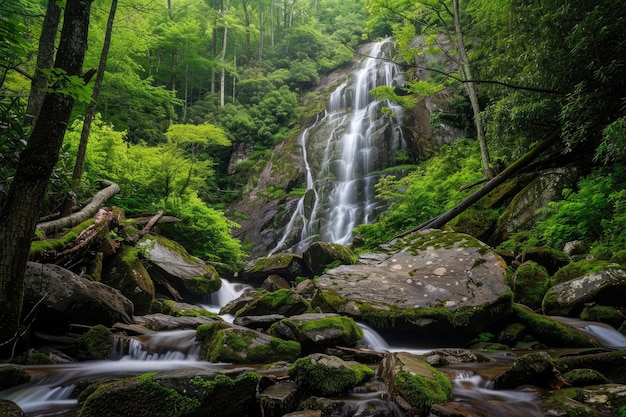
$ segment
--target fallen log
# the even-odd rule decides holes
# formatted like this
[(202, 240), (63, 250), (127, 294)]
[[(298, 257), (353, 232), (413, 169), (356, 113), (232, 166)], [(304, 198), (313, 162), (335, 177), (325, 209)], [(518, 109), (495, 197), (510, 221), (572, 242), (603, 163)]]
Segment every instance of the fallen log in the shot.
[(504, 170), (487, 182), (484, 186), (477, 190), (455, 207), (417, 226), (394, 237), (396, 239), (421, 230), (432, 228), (437, 229), (441, 228), (447, 223), (460, 214), (497, 187), (518, 173), (551, 146), (560, 137), (560, 129), (558, 128), (547, 135), (543, 140)]
[(149, 233), (150, 230), (159, 219), (163, 216), (164, 212), (163, 210), (160, 210), (153, 216), (143, 228), (143, 229), (130, 239), (130, 243), (134, 245), (144, 236)]
[(91, 202), (84, 207), (79, 211), (58, 219), (48, 221), (37, 224), (36, 229), (46, 235), (51, 235), (65, 228), (71, 228), (94, 216), (98, 211), (106, 202), (109, 199), (120, 191), (119, 185), (107, 180), (101, 180), (101, 183), (106, 187), (101, 190), (92, 198)]

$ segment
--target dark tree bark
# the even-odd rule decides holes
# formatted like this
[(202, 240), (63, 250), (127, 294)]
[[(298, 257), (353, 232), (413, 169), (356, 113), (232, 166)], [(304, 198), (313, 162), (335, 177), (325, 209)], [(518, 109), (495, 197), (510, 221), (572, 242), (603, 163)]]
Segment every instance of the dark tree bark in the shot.
[[(12, 341), (18, 334), (24, 291), (24, 277), (30, 246), (50, 175), (59, 156), (59, 152), (74, 103), (74, 99), (70, 95), (55, 91), (53, 85), (45, 95), (40, 114), (27, 145), (22, 153), (4, 206), (0, 211), (0, 292), (0, 354), (8, 353)], [(54, 67), (70, 76), (80, 76), (86, 49), (91, 5), (91, 0), (66, 0), (63, 26)]]
[(84, 166), (90, 131), (104, 77), (107, 59), (111, 41), (112, 31), (117, 5), (117, 0), (112, 0), (103, 44), (98, 68), (91, 100), (86, 110), (80, 139), (73, 171), (70, 190), (64, 201), (60, 213), (62, 217), (71, 214), (75, 198), (71, 197), (76, 195), (76, 190), (79, 186), (84, 172)]
[(48, 0), (47, 12), (43, 22), (38, 48), (38, 52), (35, 72), (32, 78), (31, 87), (26, 113), (25, 124), (31, 126), (35, 124), (39, 115), (47, 87), (47, 80), (44, 74), (39, 70), (51, 68), (54, 62), (55, 40), (56, 40), (58, 27), (60, 21), (61, 9), (56, 0)]

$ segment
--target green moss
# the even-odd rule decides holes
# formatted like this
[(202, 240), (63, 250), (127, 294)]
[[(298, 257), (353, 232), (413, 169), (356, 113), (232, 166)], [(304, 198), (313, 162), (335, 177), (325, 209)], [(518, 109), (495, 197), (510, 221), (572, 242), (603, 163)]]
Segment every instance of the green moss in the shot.
[[(298, 358), (288, 369), (288, 373), (291, 378), (300, 385), (315, 395), (328, 396), (338, 395), (362, 382), (366, 379), (374, 376), (374, 371), (370, 368), (361, 364), (350, 366), (346, 362), (344, 366), (328, 366), (321, 360), (315, 362), (309, 357)], [(335, 357), (335, 360), (339, 361), (341, 360)]]
[(577, 262), (571, 263), (558, 270), (553, 277), (554, 284), (558, 284), (590, 274), (601, 270), (612, 269), (624, 269), (619, 266), (609, 261), (599, 260), (583, 260)]
[(213, 394), (218, 390), (222, 388), (231, 389), (242, 383), (246, 385), (252, 384), (256, 385), (260, 377), (256, 372), (246, 372), (245, 374), (233, 379), (226, 375), (220, 374), (211, 379), (206, 379), (199, 376), (193, 377), (190, 381), (190, 385), (194, 386), (204, 391), (209, 396)]
[(97, 325), (92, 327), (84, 334), (80, 338), (80, 343), (81, 349), (87, 358), (97, 360), (110, 358), (113, 342), (113, 334), (110, 329), (102, 325)]
[(219, 315), (200, 307), (188, 309), (177, 308), (177, 302), (170, 300), (156, 300), (152, 302), (150, 310), (153, 313), (159, 313), (169, 315), (176, 317), (207, 317), (219, 319)]
[(614, 262), (619, 264), (622, 266), (626, 266), (626, 249), (624, 249), (618, 251), (613, 254), (611, 258), (611, 262)]
[(563, 379), (572, 386), (582, 387), (587, 386), (595, 385), (606, 384), (610, 383), (609, 379), (607, 378), (599, 372), (593, 369), (575, 369), (562, 375)]
[(183, 246), (173, 241), (162, 236), (154, 235), (148, 235), (140, 240), (140, 244), (152, 240), (158, 242), (159, 244), (181, 256), (184, 261), (192, 265), (198, 265), (203, 264), (198, 258), (191, 256)]
[(591, 305), (584, 308), (579, 317), (584, 320), (600, 322), (606, 323), (616, 328), (620, 327), (626, 318), (622, 312), (618, 308), (611, 306)]
[(416, 233), (399, 240), (392, 247), (398, 250), (408, 248), (415, 255), (420, 251), (426, 250), (429, 248), (439, 249), (462, 248), (472, 247), (473, 248), (483, 249), (487, 247), (477, 239), (469, 235), (447, 231), (436, 230), (425, 233)]
[(364, 336), (362, 328), (356, 324), (356, 323), (352, 318), (345, 316), (338, 316), (336, 317), (327, 317), (315, 320), (312, 320), (303, 322), (300, 328), (302, 332), (318, 331), (333, 328), (341, 329), (343, 334), (345, 335), (347, 339), (356, 340), (362, 339)]
[(519, 266), (514, 275), (514, 300), (519, 303), (526, 305), (535, 310), (541, 307), (541, 303), (545, 294), (550, 286), (550, 278), (545, 268), (535, 262), (527, 262)]
[(279, 361), (284, 361), (293, 362), (301, 355), (301, 347), (300, 343), (293, 341), (288, 341), (277, 338), (271, 338), (269, 344), (265, 344), (259, 345), (248, 350), (247, 363), (265, 363)]
[(517, 305), (513, 305), (513, 312), (517, 321), (525, 325), (527, 330), (538, 340), (550, 346), (559, 347), (591, 347), (598, 346), (598, 343), (589, 338), (582, 333), (549, 317), (532, 312), (521, 306)]
[(439, 371), (426, 364), (427, 368), (431, 370), (433, 374), (433, 378), (426, 377), (402, 370), (397, 373), (395, 377), (395, 387), (405, 400), (414, 407), (420, 410), (428, 410), (432, 405), (447, 402), (451, 396), (451, 384), (447, 377)]
[(73, 240), (83, 231), (94, 223), (94, 219), (91, 218), (69, 230), (69, 231), (62, 236), (58, 238), (33, 241), (30, 248), (30, 259), (38, 259), (47, 251), (57, 251), (62, 249), (66, 245)]
[(1, 390), (19, 385), (29, 382), (32, 376), (23, 367), (14, 365), (5, 365), (0, 367), (0, 390)]

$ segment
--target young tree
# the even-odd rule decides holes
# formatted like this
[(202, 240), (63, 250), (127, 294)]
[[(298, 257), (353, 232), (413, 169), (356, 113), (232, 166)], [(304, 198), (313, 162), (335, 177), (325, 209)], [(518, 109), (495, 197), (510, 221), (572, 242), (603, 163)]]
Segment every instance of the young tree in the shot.
[(18, 337), (19, 326), (24, 292), (24, 279), (30, 246), (50, 175), (58, 158), (64, 135), (74, 103), (73, 91), (85, 83), (80, 76), (87, 43), (91, 4), (90, 0), (67, 0), (65, 5), (64, 20), (53, 70), (58, 78), (45, 95), (41, 111), (25, 150), (21, 153), (19, 163), (5, 203), (0, 212), (0, 299), (4, 300), (0, 313), (0, 343), (3, 352), (7, 353), (11, 341)]

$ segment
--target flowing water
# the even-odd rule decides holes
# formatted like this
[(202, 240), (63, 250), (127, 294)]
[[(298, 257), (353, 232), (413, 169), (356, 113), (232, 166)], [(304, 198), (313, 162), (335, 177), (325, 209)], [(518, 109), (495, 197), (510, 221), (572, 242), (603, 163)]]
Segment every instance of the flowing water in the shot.
[(390, 61), (392, 43), (388, 39), (373, 45), (368, 57), (364, 59), (350, 79), (342, 84), (331, 94), (324, 114), (300, 136), (300, 144), (305, 167), (307, 191), (299, 201), (281, 239), (272, 253), (283, 251), (302, 252), (314, 237), (323, 241), (347, 244), (351, 241), (353, 229), (358, 225), (372, 222), (384, 208), (384, 204), (375, 198), (374, 185), (380, 177), (380, 170), (395, 165), (397, 151), (403, 144), (401, 127), (402, 111), (398, 105), (385, 100), (377, 100), (370, 92), (373, 88), (383, 86), (393, 87), (402, 83), (401, 74), (396, 65)]
[[(75, 390), (97, 381), (103, 381), (150, 372), (184, 368), (223, 369), (233, 365), (221, 363), (210, 363), (198, 359), (199, 347), (195, 340), (195, 330), (177, 330), (119, 339), (114, 345), (110, 360), (65, 363), (26, 367), (33, 376), (30, 383), (0, 391), (0, 399), (8, 399), (18, 404), (24, 411), (27, 417), (75, 417), (78, 411)], [(494, 417), (544, 417), (538, 405), (541, 392), (531, 388), (520, 390), (494, 390), (490, 388), (490, 379), (510, 366), (516, 356), (505, 352), (491, 354), (492, 361), (485, 363), (470, 363), (441, 368), (451, 378), (453, 385), (453, 400)], [(404, 417), (401, 411), (391, 402), (383, 400), (386, 389), (380, 380), (374, 379), (344, 398), (343, 412), (345, 416), (367, 415), (367, 409), (374, 409), (390, 417)], [(370, 327), (362, 324), (365, 337), (357, 345), (381, 352), (406, 351), (417, 354), (423, 354), (433, 349), (390, 344), (380, 334)], [(614, 329), (598, 323), (564, 319), (569, 324), (582, 330), (593, 336), (599, 334), (608, 346), (623, 346), (624, 338)], [(218, 311), (217, 301), (224, 304), (251, 289), (248, 285), (230, 283), (224, 279), (221, 294), (216, 295), (207, 308)]]

